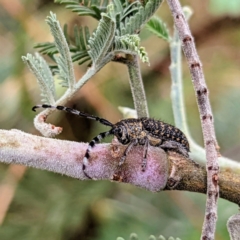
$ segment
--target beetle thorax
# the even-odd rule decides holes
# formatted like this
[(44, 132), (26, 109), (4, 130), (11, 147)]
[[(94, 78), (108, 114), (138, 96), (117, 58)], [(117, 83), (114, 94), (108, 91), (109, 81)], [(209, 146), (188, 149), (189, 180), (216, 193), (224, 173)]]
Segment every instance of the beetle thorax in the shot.
[(126, 119), (128, 120), (122, 121), (122, 122), (126, 128), (127, 131), (130, 139), (132, 140), (133, 139), (138, 139), (144, 137), (145, 137), (145, 132), (143, 130), (141, 121), (136, 121), (136, 118), (135, 120), (134, 118), (135, 121), (131, 121), (131, 119)]
[(113, 129), (113, 133), (118, 139), (121, 143), (126, 144), (130, 142), (135, 139), (137, 139), (139, 144), (144, 144), (145, 141), (144, 140), (146, 137), (146, 132), (143, 130), (141, 121), (140, 121), (137, 119), (126, 119), (117, 123)]

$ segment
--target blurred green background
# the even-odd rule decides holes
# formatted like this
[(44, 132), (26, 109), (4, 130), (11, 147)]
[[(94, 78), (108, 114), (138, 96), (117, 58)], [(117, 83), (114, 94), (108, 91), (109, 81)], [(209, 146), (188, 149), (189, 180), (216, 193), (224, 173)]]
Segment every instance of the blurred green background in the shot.
[[(79, 239), (88, 240), (115, 240), (119, 235), (127, 239), (132, 232), (136, 232), (140, 239), (148, 239), (149, 234), (179, 237), (183, 239), (199, 239), (204, 215), (206, 196), (202, 194), (176, 191), (170, 192), (152, 193), (129, 185), (106, 182), (80, 181), (49, 172), (26, 168), (22, 166), (8, 166), (0, 163), (0, 239), (30, 240), (35, 239), (56, 240), (60, 239), (73, 240)], [(19, 129), (34, 134), (40, 134), (34, 129), (33, 120), (35, 113), (30, 110), (32, 106), (40, 103), (40, 92), (34, 77), (22, 62), (21, 56), (34, 52), (33, 44), (53, 40), (45, 20), (50, 11), (55, 12), (62, 25), (68, 22), (70, 31), (75, 24), (87, 25), (94, 29), (97, 23), (93, 18), (80, 17), (65, 9), (63, 5), (54, 4), (52, 0), (40, 0), (36, 1), (24, 0), (0, 0), (0, 129)], [(190, 5), (194, 12), (190, 24), (204, 69), (206, 79), (210, 92), (210, 98), (215, 119), (215, 128), (222, 154), (236, 160), (240, 159), (240, 32), (240, 2), (236, 0), (189, 1), (181, 1), (182, 5)], [(113, 121), (121, 120), (121, 115), (116, 108), (120, 106), (133, 107), (126, 66), (115, 63), (110, 63), (82, 88), (77, 95), (68, 105)], [(151, 66), (141, 65), (148, 103), (151, 116), (174, 124), (170, 97), (169, 48), (167, 43), (143, 30), (141, 34), (142, 44), (148, 50)], [(77, 141), (88, 141), (105, 128), (97, 123), (62, 113), (56, 113), (48, 120), (65, 128), (59, 138)], [(193, 138), (202, 146), (202, 136), (197, 106), (189, 72), (184, 57), (183, 60), (184, 88), (188, 122)], [(227, 219), (238, 211), (238, 207), (230, 202), (220, 199), (218, 205), (219, 206), (216, 239), (220, 240), (229, 239), (226, 227)], [(166, 1), (157, 13), (172, 30), (172, 19)], [(85, 72), (86, 66), (76, 66), (75, 72), (78, 79)], [(58, 86), (58, 94), (65, 90)]]

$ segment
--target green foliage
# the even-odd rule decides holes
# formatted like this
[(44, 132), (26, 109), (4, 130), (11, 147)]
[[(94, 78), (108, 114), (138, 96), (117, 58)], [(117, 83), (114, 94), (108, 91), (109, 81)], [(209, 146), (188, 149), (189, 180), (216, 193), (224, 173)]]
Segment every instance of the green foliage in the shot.
[(57, 20), (56, 15), (51, 12), (50, 11), (50, 16), (47, 17), (46, 21), (50, 27), (53, 37), (54, 37), (55, 45), (60, 55), (54, 55), (54, 58), (57, 63), (58, 67), (58, 75), (61, 80), (62, 80), (61, 85), (65, 87), (67, 87), (71, 89), (74, 87), (75, 83), (75, 79), (71, 56), (70, 53), (67, 41), (65, 37), (58, 21)]
[[(87, 46), (90, 36), (90, 32), (88, 27), (86, 25), (85, 27), (79, 26), (74, 26), (74, 38), (68, 41), (69, 47), (72, 54), (72, 61), (74, 62), (79, 61), (78, 64), (80, 65), (86, 62), (91, 60), (91, 59), (88, 53), (89, 48), (88, 45)], [(40, 53), (47, 55), (55, 61), (53, 55), (59, 53), (59, 52), (55, 44), (56, 43), (47, 42), (43, 43), (39, 43), (35, 45), (35, 49), (36, 47), (38, 49)], [(69, 39), (69, 35), (67, 33), (67, 24), (65, 24), (64, 26), (65, 32), (64, 30), (64, 35), (66, 39)]]
[(147, 54), (147, 53), (145, 50), (145, 48), (140, 46), (140, 39), (138, 35), (137, 34), (131, 35), (128, 34), (120, 37), (117, 36), (116, 35), (114, 45), (115, 43), (114, 49), (117, 53), (117, 51), (122, 52), (129, 54), (135, 54), (137, 53), (142, 61), (143, 62), (147, 62), (148, 64), (149, 60)]
[[(96, 65), (103, 65), (114, 58), (115, 53), (120, 52), (139, 55), (143, 62), (148, 62), (148, 58), (144, 48), (140, 47), (139, 43), (134, 45), (132, 40), (140, 31), (143, 26), (155, 12), (163, 0), (150, 0), (142, 4), (138, 1), (131, 2), (122, 0), (114, 0), (109, 6), (107, 0), (103, 1), (82, 1), (72, 0), (68, 1), (64, 0), (59, 0), (58, 2), (66, 5), (67, 8), (81, 16), (85, 15), (93, 17), (100, 21), (96, 31), (94, 31), (91, 37), (88, 28), (78, 27), (80, 28), (74, 27), (74, 36), (70, 46), (70, 50), (72, 54), (72, 61), (78, 61), (78, 64), (82, 64), (90, 60)], [(41, 53), (46, 54), (55, 59), (53, 56), (60, 52), (53, 44), (48, 42), (49, 43), (42, 43), (35, 46), (37, 47)], [(71, 39), (66, 31), (64, 31), (65, 38)], [(65, 80), (66, 75), (62, 74), (59, 75)]]
[(169, 41), (171, 40), (168, 29), (166, 25), (159, 17), (155, 16), (154, 16), (147, 22), (146, 27), (147, 29), (154, 34), (160, 38), (165, 39), (163, 40)]
[(86, 0), (82, 1), (76, 0), (57, 0), (56, 2), (60, 3), (61, 4), (65, 4), (67, 9), (69, 9), (73, 12), (77, 13), (80, 16), (90, 16), (98, 20), (102, 19), (101, 18), (101, 13), (103, 12), (105, 13), (107, 9), (107, 5), (109, 4), (109, 0)]
[(38, 54), (34, 56), (30, 54), (27, 54), (27, 56), (23, 56), (22, 59), (28, 66), (31, 71), (33, 72), (37, 79), (41, 91), (42, 101), (49, 104), (54, 104), (55, 102), (55, 89), (54, 80), (51, 72), (45, 60)]
[(90, 37), (89, 42), (89, 47), (90, 49), (88, 53), (92, 60), (94, 64), (98, 66), (101, 63), (108, 53), (112, 44), (112, 42), (114, 38), (115, 29), (116, 25), (115, 26), (115, 21), (106, 14), (102, 13), (102, 17), (100, 21), (97, 29), (96, 32), (94, 32), (92, 37)]
[(45, 43), (39, 43), (34, 46), (36, 48), (38, 48), (40, 53), (45, 54), (51, 56), (57, 53), (58, 53), (58, 51), (55, 45), (55, 43), (47, 42), (43, 42)]
[[(74, 72), (70, 52), (67, 41), (61, 28), (59, 23), (56, 18), (56, 15), (51, 12), (50, 11), (50, 16), (46, 20), (49, 25), (55, 41), (54, 42), (55, 47), (59, 53), (58, 55), (54, 55), (53, 57), (57, 64), (56, 72), (58, 76), (62, 81), (60, 83), (62, 86), (67, 87), (70, 93), (74, 92), (76, 84)], [(49, 104), (55, 105), (55, 92), (54, 79), (52, 73), (49, 68), (48, 65), (44, 59), (38, 55), (35, 57), (30, 54), (26, 56), (22, 57), (23, 61), (25, 62), (36, 77), (40, 87), (42, 93), (41, 94), (43, 97), (43, 101)]]
[(86, 62), (87, 61), (91, 60), (91, 59), (88, 52), (89, 48), (87, 45), (88, 42), (90, 38), (90, 34), (89, 29), (86, 25), (84, 28), (82, 27), (75, 26), (74, 29), (74, 34), (75, 46), (71, 48), (70, 47), (70, 51), (74, 52), (72, 56), (72, 61), (74, 62), (78, 60), (79, 59), (81, 59), (78, 64), (80, 65)]
[[(98, 20), (102, 19), (101, 18), (101, 13), (106, 13), (107, 11), (108, 6), (111, 2), (108, 0), (86, 0), (82, 1), (76, 0), (57, 0), (56, 2), (60, 3), (61, 4), (65, 4), (67, 9), (69, 9), (73, 12), (77, 13), (80, 16), (90, 16)], [(140, 8), (141, 4), (139, 1), (133, 1), (133, 2), (122, 0), (114, 0), (112, 1), (114, 6), (115, 12), (120, 14), (121, 16), (121, 21), (127, 17), (128, 17), (137, 12), (139, 6)]]
[(145, 7), (144, 5), (138, 6), (138, 11), (133, 15), (129, 17), (127, 17), (121, 21), (120, 26), (120, 27), (118, 30), (118, 34), (121, 35), (130, 34), (134, 34), (139, 33), (144, 24), (147, 22), (156, 11), (159, 7), (162, 2), (162, 0), (150, 0), (146, 3)]
[[(115, 14), (118, 15), (119, 15), (119, 22), (123, 22), (126, 18), (130, 17), (136, 14), (139, 8), (140, 6), (141, 8), (141, 3), (139, 1), (135, 1), (131, 2), (129, 1), (113, 0), (114, 10)], [(119, 25), (118, 26), (119, 28)]]

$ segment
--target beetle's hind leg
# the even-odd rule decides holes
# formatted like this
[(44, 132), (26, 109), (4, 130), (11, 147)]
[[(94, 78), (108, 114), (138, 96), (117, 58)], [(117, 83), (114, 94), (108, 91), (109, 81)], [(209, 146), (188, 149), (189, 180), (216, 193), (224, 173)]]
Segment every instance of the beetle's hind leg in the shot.
[(159, 147), (166, 151), (171, 150), (175, 151), (183, 155), (184, 157), (189, 158), (189, 155), (187, 149), (181, 144), (175, 141), (173, 141), (169, 140), (171, 141), (166, 141), (162, 144)]

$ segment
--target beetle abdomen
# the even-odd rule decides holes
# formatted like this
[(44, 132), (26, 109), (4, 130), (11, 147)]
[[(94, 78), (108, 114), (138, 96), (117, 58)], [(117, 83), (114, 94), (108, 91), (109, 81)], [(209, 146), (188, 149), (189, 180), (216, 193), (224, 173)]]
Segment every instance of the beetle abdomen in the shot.
[(189, 146), (188, 140), (187, 139), (183, 132), (174, 126), (173, 126), (162, 121), (151, 119), (153, 118), (141, 118), (142, 124), (144, 129), (151, 135), (156, 138), (160, 139), (164, 142), (165, 141), (174, 141), (179, 143), (185, 147), (188, 152), (190, 151)]

